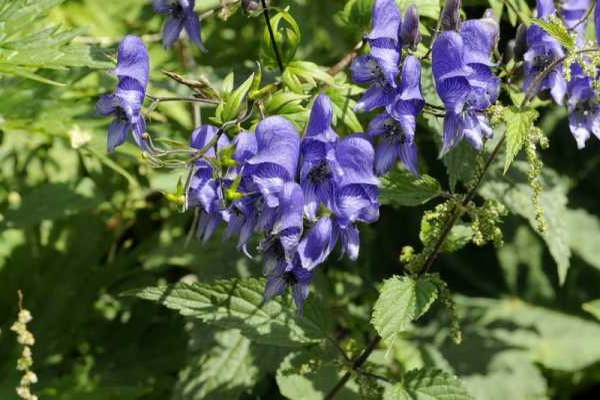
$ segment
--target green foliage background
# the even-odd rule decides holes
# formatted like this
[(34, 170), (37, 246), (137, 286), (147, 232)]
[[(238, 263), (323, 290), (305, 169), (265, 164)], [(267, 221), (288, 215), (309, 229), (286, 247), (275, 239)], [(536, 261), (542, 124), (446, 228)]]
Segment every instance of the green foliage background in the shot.
[[(111, 91), (115, 81), (105, 71), (113, 65), (114, 51), (123, 34), (142, 34), (149, 47), (152, 65), (150, 94), (190, 96), (189, 89), (165, 78), (161, 69), (192, 77), (204, 76), (217, 90), (232, 70), (236, 87), (255, 70), (255, 59), (270, 62), (263, 38), (264, 20), (234, 9), (225, 20), (214, 14), (202, 21), (207, 54), (184, 43), (166, 52), (160, 45), (161, 19), (146, 0), (56, 0), (22, 1), (0, 0), (0, 399), (14, 400), (20, 373), (14, 369), (20, 351), (10, 327), (17, 314), (17, 290), (21, 289), (34, 319), (29, 326), (35, 335), (34, 368), (41, 381), (33, 389), (43, 399), (301, 399), (322, 399), (344, 372), (343, 361), (332, 342), (338, 343), (350, 356), (356, 356), (374, 334), (371, 324), (372, 305), (400, 307), (410, 318), (394, 321), (373, 315), (374, 327), (393, 331), (367, 361), (366, 370), (404, 384), (386, 391), (386, 398), (464, 399), (497, 399), (594, 398), (600, 391), (600, 306), (592, 300), (600, 298), (600, 184), (596, 172), (600, 165), (600, 143), (593, 139), (579, 152), (568, 130), (565, 110), (541, 105), (539, 126), (549, 138), (552, 146), (542, 152), (544, 193), (541, 200), (549, 228), (543, 236), (537, 233), (523, 154), (517, 156), (508, 174), (503, 176), (504, 160), (499, 160), (479, 192), (481, 198), (503, 201), (511, 213), (503, 223), (504, 247), (468, 245), (457, 252), (442, 255), (434, 267), (455, 297), (463, 339), (457, 346), (446, 311), (438, 303), (415, 324), (432, 289), (396, 276), (404, 273), (399, 258), (403, 245), (419, 247), (422, 213), (437, 204), (442, 191), (463, 190), (476, 159), (470, 147), (460, 146), (443, 160), (437, 160), (440, 120), (434, 117), (420, 119), (417, 137), (425, 179), (414, 183), (399, 169), (386, 178), (380, 222), (361, 228), (361, 256), (356, 264), (331, 258), (316, 277), (304, 317), (297, 317), (288, 297), (261, 307), (261, 261), (246, 259), (218, 235), (205, 244), (185, 243), (193, 214), (184, 214), (161, 193), (173, 193), (184, 171), (152, 170), (130, 143), (111, 156), (105, 153), (107, 119), (95, 116), (94, 105), (99, 94)], [(369, 23), (369, 0), (280, 0), (272, 3), (288, 7), (301, 32), (294, 59), (331, 67), (358, 42)], [(186, 141), (193, 127), (193, 108), (185, 103), (163, 103), (148, 115), (152, 134), (158, 137)], [(339, 133), (361, 130), (370, 118), (348, 111), (360, 90), (339, 74), (328, 92), (335, 105)], [(303, 127), (310, 98), (293, 94), (298, 88), (292, 76), (286, 96), (265, 103), (267, 114), (281, 113)], [(338, 398), (380, 398), (372, 379), (353, 377)], [(418, 1), (426, 42), (435, 24), (440, 5), (435, 0)], [(502, 45), (513, 35), (516, 17), (495, 0), (490, 5), (503, 15)], [(468, 16), (479, 16), (488, 3), (476, 0), (463, 2)], [(198, 285), (161, 293), (158, 284), (197, 281)], [(218, 0), (198, 0), (197, 11), (201, 13), (218, 5)], [(392, 294), (407, 287), (416, 293), (405, 300)], [(203, 121), (215, 116), (213, 108), (202, 108)], [(266, 69), (263, 80), (274, 80), (277, 71)], [(520, 11), (530, 13), (526, 2), (515, 1)], [(138, 297), (158, 300), (178, 313)], [(16, 3), (22, 3), (16, 14), (7, 14)], [(465, 385), (460, 387), (451, 376), (457, 375)]]

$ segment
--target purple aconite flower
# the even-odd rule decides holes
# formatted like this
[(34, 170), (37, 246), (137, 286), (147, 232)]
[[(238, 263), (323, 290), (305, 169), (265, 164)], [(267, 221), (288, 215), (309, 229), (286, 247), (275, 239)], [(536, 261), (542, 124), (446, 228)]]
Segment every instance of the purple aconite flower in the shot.
[(476, 149), (481, 149), (484, 138), (492, 136), (492, 131), (484, 111), (496, 101), (499, 94), (499, 79), (495, 77), (490, 67), (494, 64), (490, 61), (491, 53), (498, 37), (498, 25), (492, 18), (482, 18), (477, 20), (469, 20), (462, 23), (460, 33), (452, 31), (442, 32), (435, 41), (432, 51), (432, 69), (437, 91), (447, 110), (444, 121), (442, 156), (459, 143), (464, 136)]
[(561, 14), (566, 25), (569, 29), (573, 29), (577, 34), (577, 38), (581, 43), (587, 24), (587, 20), (582, 22), (582, 19), (588, 11), (591, 4), (591, 0), (563, 0), (560, 2)]
[(421, 34), (419, 30), (419, 16), (418, 11), (415, 5), (411, 4), (405, 11), (404, 19), (401, 25), (400, 36), (400, 41), (402, 46), (410, 48), (412, 50), (416, 50), (417, 46), (421, 40)]
[(333, 195), (336, 177), (341, 174), (335, 155), (335, 147), (338, 137), (331, 127), (333, 112), (331, 101), (326, 95), (320, 94), (316, 99), (313, 105), (306, 131), (301, 143), (300, 184), (304, 194), (304, 210), (308, 219), (315, 220), (319, 205), (329, 206)]
[(389, 104), (395, 95), (396, 80), (400, 58), (400, 49), (399, 36), (401, 24), (400, 12), (394, 0), (376, 0), (373, 7), (372, 20), (372, 31), (364, 37), (371, 48), (371, 53), (355, 59), (351, 66), (352, 79), (357, 83), (371, 85), (354, 107), (358, 111), (368, 111)]
[(461, 0), (445, 0), (445, 2), (441, 13), (440, 20), (440, 27), (442, 31), (459, 31), (460, 27), (461, 18), (460, 17), (461, 4)]
[(147, 149), (147, 144), (143, 136), (146, 130), (146, 124), (141, 111), (149, 78), (149, 60), (147, 49), (139, 37), (129, 35), (123, 39), (118, 49), (117, 66), (112, 72), (118, 77), (118, 83), (114, 93), (101, 96), (96, 106), (98, 113), (105, 116), (114, 115), (115, 118), (109, 127), (107, 150), (112, 153), (116, 147), (124, 143), (128, 132), (132, 131), (134, 140), (141, 149)]
[(307, 270), (311, 271), (317, 266), (325, 261), (335, 246), (337, 240), (332, 219), (328, 216), (323, 216), (316, 222), (299, 244), (298, 251), (302, 267)]
[(371, 136), (380, 137), (375, 156), (375, 172), (379, 175), (383, 175), (391, 169), (398, 158), (400, 158), (408, 170), (415, 175), (419, 175), (418, 170), (418, 158), (416, 145), (414, 139), (417, 117), (423, 109), (425, 103), (421, 90), (421, 66), (419, 60), (413, 56), (407, 56), (404, 62), (401, 81), (398, 94), (392, 103), (387, 107), (386, 111), (374, 118), (369, 124), (368, 132)]
[(182, 30), (185, 29), (189, 37), (202, 51), (206, 51), (200, 35), (200, 20), (198, 16), (194, 11), (195, 4), (195, 0), (153, 0), (153, 7), (156, 13), (169, 15), (164, 25), (163, 32), (163, 44), (165, 48), (171, 47), (174, 42), (178, 39)]
[[(562, 66), (557, 66), (538, 83), (536, 78), (551, 64), (565, 55), (560, 43), (538, 26), (532, 24), (527, 30), (527, 45), (528, 49), (524, 56), (524, 69), (525, 73), (524, 86), (525, 92), (533, 91), (535, 93), (542, 93), (549, 92), (552, 97), (557, 104), (562, 104), (566, 93), (567, 85), (566, 81), (562, 73)], [(537, 0), (537, 16), (541, 19), (545, 19), (556, 11), (552, 0)], [(535, 83), (536, 87), (532, 87)]]
[(580, 150), (585, 147), (586, 142), (592, 134), (600, 139), (600, 101), (598, 94), (593, 85), (593, 81), (590, 77), (585, 75), (579, 65), (576, 64), (572, 66), (572, 78), (568, 85), (568, 94), (569, 124), (571, 132), (577, 142), (577, 146)]
[[(202, 211), (198, 227), (197, 233), (205, 242), (213, 234), (218, 225), (222, 220), (227, 219), (224, 203), (222, 179), (215, 176), (214, 170), (212, 164), (205, 159), (200, 159), (194, 165), (195, 171), (191, 179), (187, 195), (188, 201), (188, 207), (200, 207)], [(210, 125), (204, 125), (192, 132), (191, 147), (197, 149), (202, 149), (210, 143), (218, 132), (218, 128)], [(221, 135), (217, 141), (216, 150), (212, 148), (205, 153), (205, 157), (210, 158), (216, 158), (216, 151), (222, 150), (230, 145), (229, 141), (225, 135)]]
[(309, 286), (312, 279), (312, 272), (302, 267), (297, 256), (292, 263), (286, 265), (282, 264), (278, 265), (276, 269), (269, 274), (264, 293), (264, 300), (268, 301), (279, 295), (283, 294), (288, 287), (292, 287), (292, 295), (296, 304), (299, 313), (301, 313), (303, 308), (304, 303), (309, 293)]

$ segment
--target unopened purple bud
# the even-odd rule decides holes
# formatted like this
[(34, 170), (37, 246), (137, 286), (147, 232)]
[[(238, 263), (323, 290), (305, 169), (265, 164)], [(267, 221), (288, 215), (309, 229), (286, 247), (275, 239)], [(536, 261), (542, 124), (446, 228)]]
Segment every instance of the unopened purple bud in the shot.
[(514, 43), (514, 58), (518, 61), (522, 60), (524, 55), (527, 50), (527, 28), (524, 24), (520, 24), (517, 29), (515, 38)]
[(242, 6), (244, 10), (248, 13), (250, 13), (256, 11), (261, 7), (261, 3), (260, 0), (242, 0)]
[(410, 5), (407, 9), (405, 13), (404, 20), (401, 27), (401, 42), (403, 46), (408, 47), (413, 50), (416, 50), (417, 46), (421, 40), (421, 34), (419, 30), (419, 16), (418, 11), (415, 5)]
[(446, 0), (442, 11), (440, 23), (440, 27), (442, 31), (447, 31), (451, 30), (455, 31), (459, 31), (460, 27), (461, 17), (460, 19), (461, 0)]

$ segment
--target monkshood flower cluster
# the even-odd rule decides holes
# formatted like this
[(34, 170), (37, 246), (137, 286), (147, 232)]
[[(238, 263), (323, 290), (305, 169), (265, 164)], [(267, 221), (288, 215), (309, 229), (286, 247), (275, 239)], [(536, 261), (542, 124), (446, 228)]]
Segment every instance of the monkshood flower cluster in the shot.
[(118, 79), (118, 83), (114, 93), (102, 96), (96, 105), (98, 113), (105, 116), (113, 115), (114, 119), (109, 127), (107, 148), (110, 153), (126, 140), (128, 132), (132, 132), (134, 140), (141, 149), (147, 149), (147, 144), (143, 136), (146, 130), (146, 124), (141, 111), (142, 105), (145, 98), (149, 79), (149, 58), (147, 48), (139, 37), (128, 35), (122, 41), (118, 49), (117, 66), (112, 72)]
[[(249, 256), (248, 244), (255, 233), (264, 235), (257, 248), (264, 261), (264, 272), (268, 278), (264, 296), (267, 301), (291, 287), (297, 307), (300, 311), (307, 296), (314, 269), (325, 261), (339, 242), (343, 254), (354, 260), (359, 254), (358, 222), (373, 223), (379, 218), (378, 188), (379, 182), (374, 173), (375, 150), (368, 135), (354, 134), (340, 138), (332, 128), (333, 110), (330, 99), (322, 93), (315, 99), (304, 136), (300, 135), (292, 123), (280, 116), (271, 116), (258, 123), (255, 132), (240, 132), (231, 142), (221, 128), (205, 124), (193, 131), (190, 144), (192, 164), (191, 178), (185, 195), (187, 206), (201, 210), (197, 233), (204, 240), (209, 239), (221, 223), (226, 223), (225, 236), (238, 238), (238, 248)], [(148, 81), (148, 53), (140, 38), (128, 35), (119, 46), (117, 66), (113, 73), (120, 78), (115, 93), (103, 96), (98, 103), (98, 109), (103, 115), (115, 114), (116, 118), (109, 128), (108, 149), (112, 151), (125, 140), (128, 131), (132, 130), (135, 141), (143, 150), (153, 151), (144, 138), (145, 124), (140, 111)]]
[(165, 48), (171, 47), (178, 38), (184, 29), (191, 41), (195, 43), (201, 50), (206, 51), (200, 35), (201, 24), (199, 16), (194, 12), (195, 0), (153, 0), (152, 2), (154, 11), (168, 16), (164, 24), (163, 31), (163, 44)]
[[(525, 72), (524, 91), (530, 90), (544, 98), (549, 94), (556, 104), (562, 105), (566, 102), (569, 112), (569, 123), (571, 132), (579, 149), (584, 148), (587, 141), (592, 133), (600, 139), (600, 101), (598, 93), (594, 85), (594, 81), (597, 77), (584, 72), (584, 67), (577, 61), (570, 66), (570, 79), (567, 83), (561, 62), (554, 68), (534, 87), (530, 87), (541, 73), (553, 63), (564, 59), (566, 52), (558, 41), (537, 25), (531, 25), (527, 30), (527, 51), (524, 56), (524, 68)], [(584, 34), (588, 23), (585, 17), (591, 5), (590, 0), (562, 0), (560, 13), (566, 27), (574, 31), (576, 44), (579, 49), (584, 45)], [(558, 18), (556, 8), (552, 0), (537, 0), (537, 17), (543, 20)], [(596, 5), (595, 14), (595, 21), (597, 42), (600, 42), (600, 8)]]
[(500, 87), (500, 79), (495, 76), (491, 68), (495, 65), (491, 60), (491, 55), (499, 37), (499, 27), (489, 9), (481, 19), (466, 20), (460, 24), (460, 20), (448, 25), (456, 29), (441, 32), (433, 44), (432, 53), (432, 71), (437, 92), (447, 110), (444, 118), (442, 156), (454, 147), (464, 138), (475, 148), (481, 150), (484, 139), (491, 137), (492, 131), (485, 112), (498, 98)]
[[(333, 114), (330, 99), (321, 93), (314, 102), (305, 134), (301, 137), (292, 123), (280, 116), (267, 117), (258, 124), (255, 132), (240, 132), (232, 143), (214, 126), (204, 125), (193, 132), (191, 143), (192, 148), (202, 149), (219, 135), (215, 149), (211, 149), (197, 162), (187, 195), (189, 206), (198, 207), (201, 211), (198, 233), (206, 241), (222, 221), (226, 224), (225, 236), (238, 238), (238, 248), (248, 254), (247, 246), (253, 234), (260, 233), (264, 236), (257, 248), (264, 261), (264, 273), (268, 276), (264, 297), (268, 300), (282, 293), (290, 286), (299, 311), (307, 296), (314, 269), (325, 261), (339, 241), (342, 253), (353, 259), (357, 259), (359, 248), (358, 222), (374, 223), (379, 217), (378, 182), (373, 171), (375, 153), (368, 135), (354, 134), (340, 139), (331, 126)], [(213, 163), (227, 149), (233, 149), (233, 165), (223, 169)]]
[(415, 175), (419, 174), (417, 147), (414, 138), (417, 117), (421, 112), (425, 104), (421, 89), (421, 66), (417, 57), (407, 54), (402, 64), (401, 80), (398, 82), (403, 47), (414, 51), (421, 39), (419, 31), (419, 16), (416, 8), (413, 4), (407, 8), (403, 20), (395, 0), (376, 0), (373, 7), (371, 32), (365, 36), (365, 41), (369, 44), (370, 54), (357, 57), (351, 65), (352, 78), (356, 83), (370, 85), (356, 105), (356, 111), (370, 111), (380, 108), (384, 108), (383, 112), (374, 118), (368, 127), (367, 134), (379, 140), (376, 150), (375, 170), (378, 175), (382, 175), (391, 169), (399, 158), (410, 172)]

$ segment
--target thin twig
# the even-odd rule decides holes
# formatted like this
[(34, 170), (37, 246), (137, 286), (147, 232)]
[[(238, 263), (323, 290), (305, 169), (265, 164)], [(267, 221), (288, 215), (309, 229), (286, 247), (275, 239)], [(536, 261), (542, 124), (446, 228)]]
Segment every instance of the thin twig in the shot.
[(263, 9), (263, 13), (269, 34), (272, 45), (280, 71), (280, 73), (284, 73), (284, 67), (279, 51), (275, 38), (275, 37), (271, 23), (269, 14), (269, 10), (266, 4), (266, 0), (261, 0), (261, 4)]
[(196, 103), (202, 103), (214, 105), (218, 105), (220, 103), (218, 100), (203, 98), (196, 97), (176, 96), (171, 97), (161, 96), (154, 96), (146, 93), (146, 97), (150, 100), (154, 102), (171, 102), (178, 101)]
[(357, 56), (362, 48), (364, 44), (364, 40), (361, 40), (349, 51), (334, 65), (327, 71), (330, 75), (334, 76), (346, 68)]
[(568, 28), (568, 31), (572, 32), (573, 31), (587, 20), (592, 13), (594, 9), (596, 6), (596, 2), (592, 3), (594, 4), (591, 4), (585, 15), (574, 25), (570, 28)]

